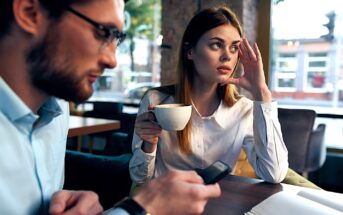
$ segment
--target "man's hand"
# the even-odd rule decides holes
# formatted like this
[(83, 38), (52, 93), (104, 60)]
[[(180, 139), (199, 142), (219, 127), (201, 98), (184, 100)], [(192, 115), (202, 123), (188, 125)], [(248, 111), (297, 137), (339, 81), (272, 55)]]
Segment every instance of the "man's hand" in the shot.
[(151, 181), (147, 186), (143, 187), (140, 192), (133, 198), (151, 214), (168, 215), (181, 214), (186, 215), (190, 214), (194, 215), (203, 213), (206, 204), (209, 198), (219, 197), (221, 193), (220, 188), (218, 184), (210, 185), (204, 185), (202, 178), (193, 171), (170, 171), (169, 173)]
[(102, 206), (100, 205), (98, 197), (96, 193), (89, 191), (71, 191), (63, 190), (55, 193), (52, 197), (49, 211), (51, 215), (76, 215), (74, 214), (83, 215), (93, 215), (100, 214), (103, 210)]

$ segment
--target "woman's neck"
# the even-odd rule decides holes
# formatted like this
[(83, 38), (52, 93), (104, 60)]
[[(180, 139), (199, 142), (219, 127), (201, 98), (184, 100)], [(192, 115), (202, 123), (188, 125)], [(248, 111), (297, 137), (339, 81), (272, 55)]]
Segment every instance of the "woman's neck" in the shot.
[(219, 105), (221, 100), (217, 92), (217, 85), (207, 85), (203, 83), (201, 84), (203, 85), (198, 84), (200, 85), (195, 84), (193, 85), (191, 95), (193, 104), (199, 115), (204, 117), (207, 116), (211, 116), (217, 109)]

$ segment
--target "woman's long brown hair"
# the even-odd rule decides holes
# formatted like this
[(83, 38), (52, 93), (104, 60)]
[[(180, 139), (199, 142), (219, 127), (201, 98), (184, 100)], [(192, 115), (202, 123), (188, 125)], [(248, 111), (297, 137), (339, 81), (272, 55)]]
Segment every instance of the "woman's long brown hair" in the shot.
[[(217, 8), (211, 8), (203, 10), (193, 17), (186, 29), (179, 48), (179, 53), (177, 69), (176, 101), (185, 104), (191, 104), (191, 92), (194, 74), (195, 72), (193, 61), (187, 59), (187, 54), (191, 48), (195, 47), (200, 37), (208, 31), (219, 26), (229, 24), (236, 28), (242, 38), (242, 29), (239, 20), (233, 11), (226, 7), (219, 7)], [(240, 96), (235, 86), (231, 84), (228, 84), (224, 86), (218, 86), (218, 92), (226, 105), (230, 107), (234, 105), (240, 97)], [(179, 147), (182, 153), (189, 154), (192, 152), (191, 145), (191, 134), (192, 124), (190, 120), (184, 130), (177, 132)], [(238, 64), (238, 60), (235, 67), (236, 71)], [(231, 76), (232, 78), (234, 75), (234, 71)]]

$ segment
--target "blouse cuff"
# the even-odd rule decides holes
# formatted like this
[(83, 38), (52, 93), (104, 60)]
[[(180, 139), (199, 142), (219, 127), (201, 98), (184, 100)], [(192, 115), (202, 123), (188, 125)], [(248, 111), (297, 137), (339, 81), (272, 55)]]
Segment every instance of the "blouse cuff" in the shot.
[(137, 157), (141, 159), (138, 160), (143, 160), (149, 162), (155, 158), (156, 156), (156, 149), (155, 151), (151, 153), (147, 153), (142, 150), (143, 149), (137, 149), (136, 154), (137, 152)]

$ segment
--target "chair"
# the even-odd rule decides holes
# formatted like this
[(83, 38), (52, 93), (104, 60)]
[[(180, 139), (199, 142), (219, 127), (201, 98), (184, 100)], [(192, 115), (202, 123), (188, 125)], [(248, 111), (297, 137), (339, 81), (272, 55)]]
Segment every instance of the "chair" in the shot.
[[(298, 174), (299, 173), (305, 176), (307, 172), (313, 171), (320, 168), (324, 163), (326, 156), (326, 149), (323, 141), (325, 130), (325, 124), (319, 124), (317, 128), (313, 130), (316, 113), (312, 110), (278, 108), (278, 115), (284, 140), (288, 151), (289, 169), (285, 179), (281, 182), (288, 184), (319, 189), (319, 187), (310, 181)], [(234, 175), (256, 178), (256, 174), (253, 168), (250, 164), (244, 151), (241, 150), (238, 160), (233, 170)]]
[(289, 163), (289, 167), (297, 172), (302, 174), (306, 176), (308, 172), (314, 171), (320, 168), (323, 164), (325, 160), (326, 154), (326, 149), (324, 144), (325, 124), (319, 124), (317, 128), (313, 131), (316, 116), (316, 112), (312, 110), (302, 109), (292, 109), (278, 108), (278, 115), (284, 140), (288, 151)]
[[(253, 178), (258, 178), (255, 172), (255, 171), (249, 162), (243, 148), (240, 152), (240, 153), (239, 157), (235, 165), (231, 174), (233, 175), (246, 177)], [(289, 168), (287, 172), (286, 176), (282, 183), (289, 184), (297, 186), (306, 187), (316, 189), (322, 189), (306, 178), (300, 175), (290, 168)], [(131, 194), (132, 192), (132, 187), (131, 189)]]
[(96, 155), (77, 151), (67, 150), (65, 160), (65, 176), (64, 189), (75, 190), (91, 190), (95, 192), (99, 195), (99, 199), (105, 210), (111, 207), (117, 202), (129, 194), (131, 183), (129, 172), (129, 162), (133, 154), (123, 154), (119, 156), (110, 156)]
[(131, 153), (131, 146), (132, 138), (134, 130), (134, 125), (137, 114), (123, 113), (123, 103), (109, 102), (94, 102), (92, 111), (86, 111), (83, 116), (98, 118), (119, 120), (121, 123), (120, 129), (113, 132), (104, 132), (90, 135), (89, 146), (90, 150), (88, 151), (92, 152), (92, 146), (95, 138), (102, 138), (106, 139), (106, 144), (104, 150), (104, 155), (111, 155), (115, 156), (124, 153)]
[[(83, 115), (85, 117), (90, 117), (108, 119), (115, 119), (112, 117), (117, 115), (123, 111), (123, 103), (115, 102), (104, 102), (101, 101), (97, 102), (93, 102), (93, 110), (91, 111), (85, 111)], [(89, 141), (88, 146), (90, 154), (91, 153), (93, 152), (94, 138), (104, 138), (106, 139), (106, 143), (110, 141), (112, 132), (100, 132), (102, 133), (98, 133), (89, 135)]]

